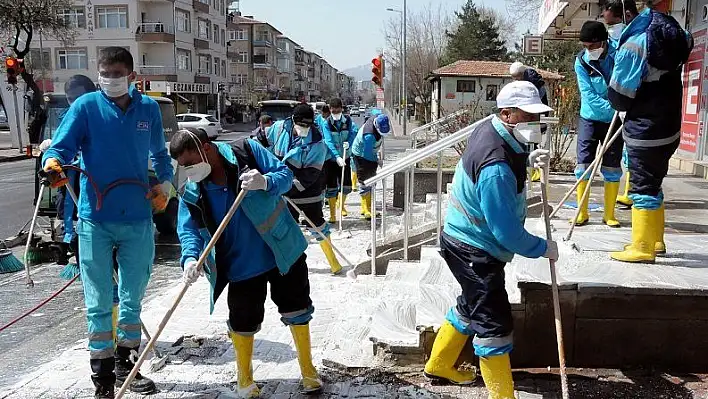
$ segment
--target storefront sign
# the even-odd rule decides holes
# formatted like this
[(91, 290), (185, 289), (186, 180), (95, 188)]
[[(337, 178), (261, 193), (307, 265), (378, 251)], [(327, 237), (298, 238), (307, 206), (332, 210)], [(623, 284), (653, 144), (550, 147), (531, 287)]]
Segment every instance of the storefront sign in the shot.
[(193, 83), (189, 83), (171, 82), (167, 84), (171, 85), (171, 91), (177, 93), (183, 93), (206, 94), (211, 94), (211, 89), (209, 84)]
[(703, 80), (707, 77), (703, 70), (706, 42), (706, 29), (694, 33), (695, 45), (687, 63), (684, 67), (683, 80), (684, 91), (683, 92), (683, 115), (682, 120), (680, 149), (692, 153), (696, 153), (699, 133), (699, 112), (705, 104), (701, 104)]
[(85, 5), (86, 9), (86, 26), (88, 39), (93, 39), (94, 31), (94, 11), (93, 4), (91, 0), (87, 0)]

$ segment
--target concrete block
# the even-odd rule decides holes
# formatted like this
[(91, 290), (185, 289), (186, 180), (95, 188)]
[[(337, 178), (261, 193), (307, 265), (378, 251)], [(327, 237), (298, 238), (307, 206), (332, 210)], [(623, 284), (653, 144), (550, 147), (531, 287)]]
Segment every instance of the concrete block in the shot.
[[(657, 289), (632, 289), (620, 287), (585, 289), (581, 287), (578, 293), (577, 318), (594, 319), (642, 319), (665, 320), (708, 320), (708, 291), (698, 291), (682, 292), (685, 290)], [(701, 292), (703, 295), (694, 295)]]
[[(437, 169), (423, 169), (415, 168), (414, 193), (414, 202), (425, 202), (425, 194), (437, 193)], [(404, 201), (403, 200), (405, 185), (405, 172), (399, 172), (394, 175), (393, 207), (403, 208)], [(443, 169), (442, 185), (443, 191), (447, 192), (448, 183), (451, 183), (454, 173), (454, 169)]]

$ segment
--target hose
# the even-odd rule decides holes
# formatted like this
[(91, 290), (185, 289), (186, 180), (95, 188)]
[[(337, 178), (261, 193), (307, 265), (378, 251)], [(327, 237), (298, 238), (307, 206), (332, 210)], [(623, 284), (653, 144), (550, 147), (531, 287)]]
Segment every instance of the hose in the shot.
[(56, 292), (33, 308), (21, 315), (14, 319), (10, 322), (4, 326), (0, 327), (0, 332), (1, 332), (15, 324), (39, 309), (55, 298), (70, 286), (73, 282), (77, 280), (80, 275), (78, 274), (74, 277)]
[(147, 193), (146, 198), (150, 195), (151, 188), (149, 184), (139, 180), (131, 179), (119, 179), (107, 185), (105, 189), (101, 191), (92, 176), (86, 171), (74, 165), (63, 165), (61, 169), (68, 170), (72, 170), (80, 173), (86, 176), (96, 196), (96, 210), (100, 210), (103, 202), (103, 198), (114, 188), (120, 185), (128, 184), (133, 185), (137, 185), (146, 189)]

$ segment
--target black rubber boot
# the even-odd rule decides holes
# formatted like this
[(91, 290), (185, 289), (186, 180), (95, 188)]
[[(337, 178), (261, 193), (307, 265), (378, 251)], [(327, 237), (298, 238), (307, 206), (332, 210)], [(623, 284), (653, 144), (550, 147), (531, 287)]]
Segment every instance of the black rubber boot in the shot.
[(94, 399), (114, 399), (114, 387), (116, 379), (114, 371), (115, 360), (111, 358), (106, 359), (93, 359), (90, 361), (91, 367), (93, 373), (91, 377), (95, 387)]
[[(139, 348), (129, 348), (118, 346), (115, 353), (115, 376), (116, 374), (115, 386), (121, 387), (132, 370), (135, 363), (131, 357), (131, 352), (134, 352), (136, 361), (139, 353)], [(132, 381), (129, 387), (130, 391), (146, 395), (152, 394), (157, 391), (155, 383), (150, 379), (143, 376), (138, 372), (136, 376)]]

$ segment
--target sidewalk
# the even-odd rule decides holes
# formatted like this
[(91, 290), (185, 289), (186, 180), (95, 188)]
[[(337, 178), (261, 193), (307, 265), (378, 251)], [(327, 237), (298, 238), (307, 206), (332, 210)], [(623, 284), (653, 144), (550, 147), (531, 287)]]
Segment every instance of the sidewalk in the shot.
[(405, 134), (401, 123), (399, 123), (399, 119), (397, 115), (394, 111), (387, 109), (386, 111), (389, 116), (394, 135), (396, 137), (408, 137), (411, 131), (418, 126), (418, 123), (410, 118), (408, 124), (407, 122), (406, 130)]
[(0, 163), (12, 162), (21, 160), (30, 159), (24, 152), (21, 152), (17, 149), (4, 148), (0, 148)]

